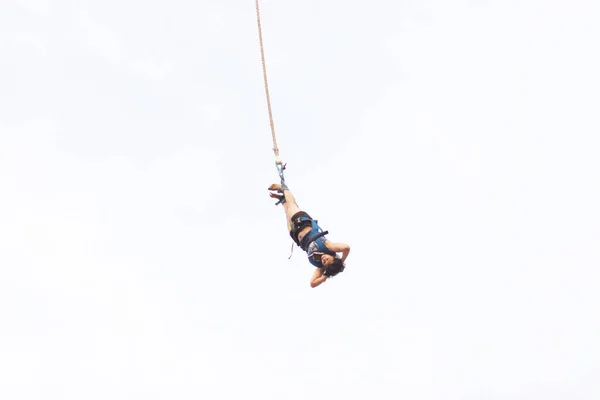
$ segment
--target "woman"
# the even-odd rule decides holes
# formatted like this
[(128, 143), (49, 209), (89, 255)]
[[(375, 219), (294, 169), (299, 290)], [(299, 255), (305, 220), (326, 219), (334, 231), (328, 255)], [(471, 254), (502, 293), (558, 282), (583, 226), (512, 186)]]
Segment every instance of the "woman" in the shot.
[[(271, 191), (277, 191), (279, 194), (271, 192), (270, 197), (278, 199), (283, 205), (285, 211), (288, 231), (295, 243), (307, 252), (309, 262), (317, 268), (311, 279), (310, 286), (314, 288), (325, 282), (328, 278), (334, 276), (343, 271), (345, 267), (344, 263), (350, 251), (350, 246), (343, 243), (335, 243), (323, 238), (328, 232), (323, 232), (317, 223), (318, 221), (314, 220), (305, 212), (299, 208), (294, 197), (285, 184), (272, 184), (268, 189)], [(341, 258), (336, 253), (342, 253)]]

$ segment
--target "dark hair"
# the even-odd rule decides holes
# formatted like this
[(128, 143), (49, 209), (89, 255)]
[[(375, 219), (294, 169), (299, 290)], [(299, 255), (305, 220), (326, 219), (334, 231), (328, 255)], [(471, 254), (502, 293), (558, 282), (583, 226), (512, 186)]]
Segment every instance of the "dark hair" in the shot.
[(326, 268), (323, 274), (328, 277), (332, 277), (344, 271), (345, 267), (345, 265), (342, 261), (341, 259), (336, 257), (333, 263)]

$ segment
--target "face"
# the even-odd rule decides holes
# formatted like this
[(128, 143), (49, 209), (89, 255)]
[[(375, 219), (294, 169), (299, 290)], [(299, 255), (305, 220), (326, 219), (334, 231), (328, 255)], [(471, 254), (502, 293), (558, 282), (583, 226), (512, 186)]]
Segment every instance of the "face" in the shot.
[(335, 259), (334, 258), (333, 256), (327, 254), (323, 254), (321, 257), (321, 261), (322, 265), (326, 268), (333, 264)]

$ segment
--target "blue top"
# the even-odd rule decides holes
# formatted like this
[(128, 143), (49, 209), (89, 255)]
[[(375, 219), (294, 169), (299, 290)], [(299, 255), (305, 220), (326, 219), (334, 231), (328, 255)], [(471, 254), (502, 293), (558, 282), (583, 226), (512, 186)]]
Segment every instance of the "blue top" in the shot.
[[(306, 250), (309, 262), (313, 265), (318, 268), (322, 268), (323, 266), (320, 260), (320, 254), (327, 254), (335, 256), (335, 252), (333, 252), (327, 248), (325, 244), (325, 240), (323, 236), (321, 236), (309, 244)], [(311, 230), (302, 238), (302, 242), (305, 243), (309, 242), (314, 237), (318, 234), (323, 232), (321, 228), (318, 225), (318, 221), (313, 220), (311, 221), (312, 225)]]

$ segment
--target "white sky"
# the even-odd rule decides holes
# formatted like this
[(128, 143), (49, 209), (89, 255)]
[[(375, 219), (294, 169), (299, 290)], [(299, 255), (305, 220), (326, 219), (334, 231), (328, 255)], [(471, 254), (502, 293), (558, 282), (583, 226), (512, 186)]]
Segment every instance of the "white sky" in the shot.
[(595, 1), (419, 1), (263, 0), (262, 15), (274, 114), (281, 156), (288, 164), (287, 179), (300, 204), (330, 232), (329, 238), (353, 246), (345, 272), (313, 290), (308, 284), (313, 270), (297, 247), (291, 260), (283, 211), (268, 198), (266, 187), (277, 179), (265, 102), (253, 1), (2, 0), (0, 14), (0, 398), (10, 400), (251, 399), (588, 400), (600, 398), (600, 158), (599, 2)]

